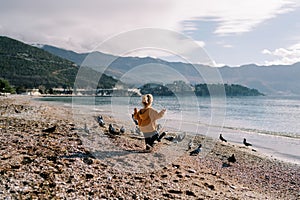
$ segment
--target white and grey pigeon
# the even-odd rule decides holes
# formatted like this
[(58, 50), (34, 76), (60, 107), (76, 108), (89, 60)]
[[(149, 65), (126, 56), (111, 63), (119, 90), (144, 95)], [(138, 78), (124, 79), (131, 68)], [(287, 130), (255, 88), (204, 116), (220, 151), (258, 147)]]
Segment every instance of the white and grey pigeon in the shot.
[(193, 146), (193, 140), (191, 138), (188, 144), (188, 150), (191, 150)]
[(166, 140), (176, 143), (180, 142), (185, 138), (186, 134), (187, 133), (181, 133), (175, 136), (171, 136), (165, 137)]
[(172, 142), (176, 143), (180, 142), (185, 138), (186, 134), (185, 132), (183, 133), (177, 134), (172, 140)]
[(100, 126), (103, 127), (105, 126), (105, 123), (102, 116), (101, 115), (97, 117), (97, 120)]

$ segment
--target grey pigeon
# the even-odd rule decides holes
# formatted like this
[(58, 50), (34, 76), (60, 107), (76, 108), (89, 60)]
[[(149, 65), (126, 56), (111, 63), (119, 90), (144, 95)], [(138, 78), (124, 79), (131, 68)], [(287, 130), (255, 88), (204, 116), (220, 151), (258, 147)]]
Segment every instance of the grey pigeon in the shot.
[(56, 129), (56, 124), (55, 126), (42, 130), (42, 132), (53, 133)]
[(135, 119), (134, 118), (134, 114), (132, 114), (132, 120), (134, 121), (135, 125), (138, 125), (138, 121)]
[(111, 125), (113, 124), (109, 124), (109, 133), (115, 135), (121, 133), (116, 131), (116, 129)]
[(120, 129), (120, 133), (123, 133), (121, 134), (125, 133), (125, 129), (123, 125)]
[(177, 135), (174, 137), (175, 136), (171, 136), (165, 137), (166, 140), (176, 143), (180, 142), (185, 138), (186, 134), (187, 133), (181, 133)]
[(191, 139), (188, 144), (188, 150), (191, 150), (193, 146), (193, 140)]
[(190, 156), (195, 156), (199, 154), (201, 150), (202, 144), (198, 144), (200, 145), (194, 150), (190, 152)]
[(176, 138), (172, 136), (168, 136), (168, 137), (163, 138), (169, 141), (172, 141)]
[(142, 134), (138, 126), (136, 126), (135, 129), (135, 133), (139, 135), (141, 135)]
[(86, 123), (85, 122), (84, 130), (87, 134), (88, 133), (90, 132), (89, 128), (88, 128)]
[(177, 135), (176, 136), (174, 140), (174, 142), (180, 142), (185, 138), (186, 134), (187, 133), (181, 133)]
[(156, 129), (158, 133), (162, 128), (162, 125), (160, 124), (158, 124)]

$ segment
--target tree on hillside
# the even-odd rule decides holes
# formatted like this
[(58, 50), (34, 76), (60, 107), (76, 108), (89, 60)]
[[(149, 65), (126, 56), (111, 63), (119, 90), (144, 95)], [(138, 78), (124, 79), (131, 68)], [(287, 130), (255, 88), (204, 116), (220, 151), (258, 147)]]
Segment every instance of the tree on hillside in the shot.
[(15, 91), (10, 85), (8, 81), (4, 79), (0, 79), (0, 92), (3, 93), (15, 93)]

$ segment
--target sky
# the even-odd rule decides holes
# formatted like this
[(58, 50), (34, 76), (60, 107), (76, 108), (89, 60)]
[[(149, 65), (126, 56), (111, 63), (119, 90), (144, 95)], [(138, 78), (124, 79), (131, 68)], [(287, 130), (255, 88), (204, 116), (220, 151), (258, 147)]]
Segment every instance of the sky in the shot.
[[(250, 1), (232, 0), (190, 0), (186, 1), (180, 0), (78, 0), (53, 0), (49, 1), (35, 0), (0, 0), (0, 35), (10, 37), (31, 44), (35, 43), (51, 45), (81, 53), (92, 51), (100, 43), (127, 32), (143, 28), (153, 28), (174, 31), (189, 38), (204, 49), (217, 66), (239, 66), (247, 64), (270, 65), (289, 65), (300, 61), (300, 0), (254, 0)], [(135, 51), (131, 55), (157, 57), (170, 60), (176, 59), (157, 51)], [(144, 40), (151, 39), (151, 35), (147, 35)]]

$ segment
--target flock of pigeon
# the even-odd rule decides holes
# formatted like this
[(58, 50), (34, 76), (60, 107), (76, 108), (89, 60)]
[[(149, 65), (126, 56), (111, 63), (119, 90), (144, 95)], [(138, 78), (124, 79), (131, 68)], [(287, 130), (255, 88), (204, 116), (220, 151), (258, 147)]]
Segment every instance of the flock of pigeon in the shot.
[[(245, 137), (243, 140), (243, 144), (246, 146), (252, 146), (252, 144), (247, 142)], [(222, 135), (221, 133), (219, 136), (219, 139), (223, 142), (227, 142), (227, 141)]]
[[(194, 150), (190, 152), (190, 156), (197, 156), (201, 151), (202, 144), (198, 144), (200, 145)], [(235, 163), (237, 161), (234, 154), (231, 155), (231, 156), (227, 158), (228, 163)], [(252, 144), (247, 142), (245, 137), (243, 140), (243, 144), (248, 147), (248, 146), (252, 146)], [(223, 142), (227, 142), (227, 141), (222, 135), (221, 133), (219, 136), (219, 139)], [(188, 145), (189, 145), (188, 149), (190, 150), (191, 149), (193, 144), (192, 140), (191, 140)], [(223, 162), (223, 166), (226, 167), (230, 166), (230, 164), (224, 163)]]
[[(190, 156), (194, 156), (198, 155), (201, 151), (202, 144), (198, 144), (200, 145), (194, 150), (190, 152)], [(235, 163), (236, 161), (235, 155), (233, 154), (229, 157), (228, 157), (227, 161), (230, 163)], [(244, 145), (248, 147), (248, 146), (252, 146), (252, 144), (247, 142), (245, 138), (244, 137), (243, 143)], [(221, 133), (219, 136), (219, 139), (223, 142), (227, 142), (227, 141), (222, 135)], [(191, 149), (193, 144), (192, 141), (193, 140), (191, 140), (188, 145), (189, 145), (188, 150), (190, 150)]]
[[(115, 128), (112, 124), (109, 124), (108, 132), (112, 135), (119, 135), (125, 133), (125, 129), (123, 126), (119, 129)], [(185, 133), (174, 136), (168, 136), (163, 138), (166, 139), (166, 140), (171, 141), (175, 143), (181, 142), (185, 137)], [(192, 156), (197, 156), (201, 151), (202, 144), (199, 144), (197, 148), (191, 151), (190, 151), (189, 155)], [(101, 127), (105, 127), (105, 123), (103, 118), (101, 115), (97, 117), (97, 121), (100, 126)], [(51, 133), (53, 133), (56, 129), (56, 124), (55, 126), (42, 130), (42, 132)], [(235, 163), (236, 161), (235, 155), (233, 153), (231, 156), (227, 158), (227, 161), (230, 163)], [(252, 146), (252, 144), (247, 142), (245, 137), (243, 140), (243, 144), (248, 147), (248, 146)], [(193, 141), (191, 139), (188, 145), (188, 150), (191, 150), (193, 145)], [(219, 138), (222, 142), (227, 142), (227, 141), (220, 133)], [(85, 125), (83, 129), (85, 132), (89, 133), (89, 130), (86, 124)], [(138, 122), (132, 117), (132, 118), (136, 126), (138, 125)], [(164, 136), (168, 133), (166, 132), (164, 132), (160, 135)], [(162, 139), (162, 136), (161, 138), (158, 140)]]
[[(109, 130), (108, 128), (109, 134), (115, 135), (119, 135), (125, 133), (125, 128), (122, 126), (119, 130), (112, 126), (114, 125), (110, 124), (109, 125)], [(101, 115), (97, 117), (97, 121), (98, 123), (101, 127), (105, 127), (105, 123), (103, 118)]]
[[(228, 157), (227, 161), (230, 163), (235, 163), (236, 161), (235, 155), (233, 154), (229, 157)], [(252, 146), (252, 144), (247, 142), (245, 137), (243, 140), (243, 144), (248, 147), (248, 146)], [(221, 133), (219, 136), (219, 139), (223, 142), (227, 142), (227, 141), (222, 135)]]
[[(186, 135), (186, 133), (182, 133), (175, 136), (165, 136), (167, 135), (167, 131), (164, 131), (157, 140), (159, 142), (164, 136), (164, 139), (175, 143), (181, 142), (185, 137)], [(112, 135), (119, 135), (123, 133), (125, 133), (125, 129), (123, 126), (118, 130), (115, 128), (114, 128), (112, 124), (109, 124), (108, 132)], [(200, 144), (196, 149), (190, 152), (191, 157), (192, 156), (195, 156), (199, 154), (201, 151), (202, 144)], [(98, 123), (101, 127), (105, 127), (105, 123), (103, 118), (101, 115), (97, 117), (97, 121)], [(134, 119), (133, 114), (132, 113), (132, 119), (134, 123), (136, 126), (137, 131), (139, 134), (138, 125), (138, 121)], [(193, 144), (191, 139), (189, 145), (189, 149), (187, 150), (191, 150)], [(157, 130), (158, 132), (161, 128), (161, 125), (159, 123)]]

